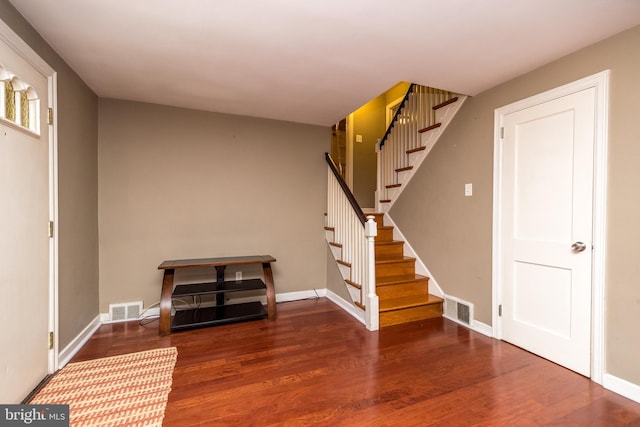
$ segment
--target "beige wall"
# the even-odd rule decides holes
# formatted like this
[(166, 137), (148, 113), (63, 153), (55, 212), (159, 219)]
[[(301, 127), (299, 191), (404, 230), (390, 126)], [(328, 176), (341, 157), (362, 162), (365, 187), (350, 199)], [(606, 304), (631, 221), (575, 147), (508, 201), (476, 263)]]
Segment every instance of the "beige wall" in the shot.
[[(326, 201), (326, 165), (323, 153), (329, 149), (330, 129), (325, 127), (196, 111), (141, 103), (100, 99), (99, 154), (100, 310), (106, 313), (109, 304), (143, 300), (146, 306), (159, 301), (162, 273), (156, 269), (163, 260), (205, 257), (269, 254), (277, 259), (273, 269), (277, 294), (326, 287), (326, 245), (323, 226)], [(256, 272), (250, 269), (245, 276)]]
[(352, 301), (348, 289), (337, 264), (335, 261), (330, 249), (327, 244), (327, 255), (326, 271), (327, 277), (326, 288), (334, 293), (349, 303)]
[[(353, 180), (352, 191), (361, 208), (375, 208), (374, 194), (376, 189), (377, 173), (376, 169), (377, 161), (375, 147), (379, 139), (385, 134), (385, 96), (383, 94), (373, 99), (353, 113)], [(357, 134), (362, 135), (362, 142), (356, 142)]]
[[(468, 100), (392, 209), (390, 214), (446, 293), (474, 303), (477, 320), (491, 325), (491, 271), (493, 144), (493, 122), (495, 109), (521, 99), (607, 69), (611, 69), (608, 169), (606, 292), (606, 372), (640, 385), (640, 291), (638, 283), (640, 275), (640, 221), (640, 129), (638, 123), (640, 113), (640, 26), (577, 52)], [(464, 197), (464, 183), (473, 183), (474, 197)]]
[[(378, 140), (383, 137), (386, 130), (386, 106), (397, 99), (405, 95), (410, 85), (406, 82), (400, 82), (395, 85), (360, 108), (353, 113), (353, 131), (354, 135), (353, 150), (353, 180), (352, 191), (361, 208), (375, 208), (375, 193), (377, 182), (377, 155), (375, 150)], [(355, 142), (355, 137), (358, 134), (362, 135), (362, 142)]]
[(59, 345), (62, 350), (88, 324), (98, 315), (98, 265), (97, 150), (98, 100), (96, 96), (75, 73), (48, 45), (18, 13), (8, 1), (0, 0), (0, 18), (8, 25), (58, 73), (58, 99), (59, 231)]

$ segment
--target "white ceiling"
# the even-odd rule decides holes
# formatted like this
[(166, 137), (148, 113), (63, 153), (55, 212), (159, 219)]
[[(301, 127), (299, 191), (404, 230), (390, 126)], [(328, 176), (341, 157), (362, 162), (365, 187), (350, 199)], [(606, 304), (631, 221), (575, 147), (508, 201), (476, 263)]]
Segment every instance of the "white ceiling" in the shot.
[(640, 23), (640, 0), (252, 0), (9, 0), (99, 96), (330, 126), (399, 81), (408, 81), (473, 95), (574, 51)]

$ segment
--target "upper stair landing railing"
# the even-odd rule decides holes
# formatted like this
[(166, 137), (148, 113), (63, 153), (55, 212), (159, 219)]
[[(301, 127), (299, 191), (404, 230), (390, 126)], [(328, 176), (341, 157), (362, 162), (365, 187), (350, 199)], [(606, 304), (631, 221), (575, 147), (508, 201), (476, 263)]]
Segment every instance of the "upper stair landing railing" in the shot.
[(377, 233), (377, 227), (373, 216), (366, 217), (328, 153), (324, 153), (328, 166), (328, 190), (326, 226), (327, 239), (351, 297), (353, 304), (363, 311), (360, 318), (369, 330), (377, 330), (379, 326), (379, 305), (375, 287), (375, 255), (374, 240)]
[[(383, 137), (378, 144), (378, 178), (376, 196), (376, 211), (381, 212), (386, 212), (399, 193), (400, 188), (407, 178), (404, 172), (411, 171), (417, 164), (411, 155), (415, 153), (422, 153), (421, 161), (433, 145), (439, 134), (433, 137), (434, 132), (445, 126), (460, 106), (459, 96), (451, 92), (415, 84), (411, 84)], [(452, 114), (443, 116), (442, 112), (451, 110)]]

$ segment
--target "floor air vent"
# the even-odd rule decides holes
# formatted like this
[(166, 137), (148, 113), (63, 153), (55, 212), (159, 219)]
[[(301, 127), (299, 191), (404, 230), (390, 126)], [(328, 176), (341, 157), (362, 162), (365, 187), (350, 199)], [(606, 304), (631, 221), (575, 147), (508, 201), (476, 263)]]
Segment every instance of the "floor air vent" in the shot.
[(469, 303), (450, 296), (445, 296), (444, 312), (444, 316), (450, 319), (466, 325), (470, 325), (470, 322), (473, 317), (472, 315), (473, 305)]
[(143, 308), (143, 301), (137, 302), (132, 302), (120, 304), (109, 304), (109, 311), (110, 321), (132, 320), (139, 318)]

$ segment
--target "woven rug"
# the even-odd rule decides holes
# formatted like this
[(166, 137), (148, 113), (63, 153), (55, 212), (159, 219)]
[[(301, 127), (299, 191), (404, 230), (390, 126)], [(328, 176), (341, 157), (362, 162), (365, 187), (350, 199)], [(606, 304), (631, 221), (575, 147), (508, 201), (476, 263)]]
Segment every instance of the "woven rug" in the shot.
[(172, 347), (68, 364), (56, 374), (36, 395), (29, 404), (70, 404), (70, 426), (161, 426), (169, 393), (171, 389), (173, 371), (177, 357), (177, 349)]

